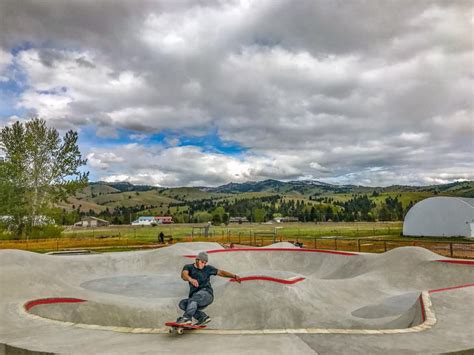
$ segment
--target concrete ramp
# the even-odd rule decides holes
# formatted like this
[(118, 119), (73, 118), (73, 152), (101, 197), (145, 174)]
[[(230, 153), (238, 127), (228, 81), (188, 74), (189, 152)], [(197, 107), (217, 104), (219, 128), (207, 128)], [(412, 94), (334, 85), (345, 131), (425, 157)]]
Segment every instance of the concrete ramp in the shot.
[[(187, 297), (188, 285), (180, 279), (180, 272), (184, 264), (193, 262), (195, 255), (202, 250), (208, 250), (212, 266), (239, 274), (243, 281), (240, 285), (228, 279), (214, 277), (215, 302), (206, 310), (213, 318), (210, 328), (235, 330), (328, 328), (347, 329), (395, 329), (412, 327), (422, 322), (420, 296), (423, 290), (462, 284), (472, 277), (472, 271), (449, 270), (450, 265), (444, 265), (442, 278), (437, 272), (439, 256), (421, 248), (400, 248), (381, 255), (345, 253), (298, 249), (281, 242), (268, 248), (224, 249), (216, 243), (183, 243), (152, 251), (76, 256), (48, 256), (16, 251), (3, 251), (2, 260), (15, 276), (28, 281), (28, 289), (17, 289), (16, 294), (30, 299), (66, 297), (80, 299), (85, 302), (44, 302), (31, 307), (28, 311), (42, 317), (66, 322), (137, 328), (160, 328), (167, 321), (175, 319), (180, 313), (177, 307), (179, 300)], [(4, 282), (14, 282), (13, 278)]]
[[(407, 343), (401, 338), (387, 338), (386, 345), (390, 347), (431, 350), (427, 344), (436, 344), (435, 348), (452, 349), (454, 345), (464, 348), (472, 346), (472, 332), (462, 324), (464, 317), (472, 317), (472, 307), (466, 307), (472, 298), (474, 282), (474, 262), (451, 260), (417, 247), (399, 248), (383, 254), (363, 254), (332, 251), (300, 249), (286, 243), (278, 243), (265, 248), (225, 249), (215, 243), (183, 243), (156, 250), (88, 255), (43, 255), (17, 250), (0, 250), (0, 342), (25, 347), (33, 338), (37, 349), (47, 350), (54, 347), (68, 353), (78, 351), (76, 333), (80, 330), (96, 341), (87, 348), (93, 352), (120, 352), (133, 349), (129, 337), (120, 338), (117, 334), (134, 333), (153, 335), (151, 346), (139, 346), (152, 352), (159, 346), (174, 350), (178, 344), (161, 343), (153, 345), (157, 334), (166, 334), (165, 322), (176, 319), (181, 313), (177, 306), (180, 300), (187, 297), (188, 285), (179, 278), (183, 264), (192, 263), (199, 251), (208, 250), (210, 265), (238, 274), (242, 279), (241, 285), (226, 278), (214, 277), (212, 281), (216, 301), (205, 310), (213, 319), (206, 329), (194, 332), (207, 345), (206, 349), (213, 349), (214, 342), (205, 338), (220, 339), (221, 344), (259, 352), (272, 344), (278, 344), (279, 353), (315, 353), (311, 349), (321, 349), (322, 353), (332, 350), (341, 353), (346, 336), (355, 353), (362, 353), (368, 348), (377, 353), (377, 345), (354, 336), (376, 335), (385, 337), (411, 333)], [(437, 323), (431, 304), (432, 297), (438, 301), (437, 310), (452, 323)], [(191, 337), (180, 349), (186, 351), (192, 350), (193, 342)], [(69, 336), (63, 341), (57, 338), (58, 331)], [(239, 340), (231, 335), (255, 336)], [(114, 334), (112, 343), (106, 345), (109, 334)], [(251, 348), (257, 344), (267, 344), (262, 348)], [(44, 334), (52, 334), (49, 340), (45, 342)], [(415, 335), (425, 340), (417, 343)], [(114, 340), (121, 346), (114, 348)], [(455, 309), (464, 309), (459, 315)]]

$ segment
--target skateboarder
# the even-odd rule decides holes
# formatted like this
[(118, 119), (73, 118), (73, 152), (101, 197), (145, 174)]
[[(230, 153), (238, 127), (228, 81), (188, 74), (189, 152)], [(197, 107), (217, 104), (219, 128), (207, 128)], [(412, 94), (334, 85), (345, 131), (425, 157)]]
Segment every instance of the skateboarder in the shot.
[(181, 278), (189, 283), (190, 289), (189, 294), (189, 298), (181, 300), (178, 307), (184, 311), (183, 317), (179, 317), (176, 322), (182, 324), (192, 324), (192, 317), (196, 319), (195, 325), (203, 325), (208, 323), (212, 320), (207, 314), (201, 311), (213, 302), (213, 290), (210, 281), (210, 276), (217, 275), (223, 277), (232, 278), (240, 283), (242, 279), (237, 275), (223, 270), (219, 270), (212, 266), (207, 264), (209, 255), (205, 252), (200, 252), (197, 256), (193, 264), (188, 264), (184, 266), (181, 274)]

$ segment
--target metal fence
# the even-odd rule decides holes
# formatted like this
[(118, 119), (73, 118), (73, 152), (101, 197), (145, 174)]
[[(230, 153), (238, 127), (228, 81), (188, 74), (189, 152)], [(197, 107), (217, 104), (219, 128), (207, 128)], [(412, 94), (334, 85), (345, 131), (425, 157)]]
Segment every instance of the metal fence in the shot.
[(318, 237), (295, 237), (291, 238), (266, 232), (244, 232), (236, 234), (225, 233), (211, 235), (207, 237), (197, 236), (178, 237), (174, 239), (168, 237), (165, 244), (160, 244), (154, 240), (138, 240), (126, 237), (119, 237), (95, 238), (91, 237), (47, 239), (17, 240), (0, 240), (0, 249), (18, 249), (34, 251), (47, 251), (70, 250), (79, 248), (98, 249), (108, 249), (121, 248), (132, 249), (161, 247), (170, 243), (198, 241), (216, 242), (226, 246), (230, 244), (248, 246), (266, 246), (278, 242), (288, 242), (299, 245), (304, 248), (375, 253), (382, 253), (398, 247), (411, 246), (422, 247), (440, 255), (455, 258), (469, 258), (474, 259), (474, 242), (429, 241), (417, 239), (398, 240), (370, 238), (347, 238), (334, 236)]
[(410, 246), (422, 247), (440, 255), (455, 258), (474, 258), (474, 242), (427, 241), (413, 239), (399, 240), (368, 238), (346, 238), (333, 236), (329, 237), (306, 237), (286, 238), (280, 235), (279, 237), (256, 233), (248, 233), (235, 236), (229, 235), (225, 236), (208, 238), (207, 241), (214, 241), (223, 244), (240, 244), (260, 247), (270, 245), (277, 242), (289, 242), (293, 244), (297, 244), (305, 248), (319, 249), (374, 253), (383, 253), (395, 248)]

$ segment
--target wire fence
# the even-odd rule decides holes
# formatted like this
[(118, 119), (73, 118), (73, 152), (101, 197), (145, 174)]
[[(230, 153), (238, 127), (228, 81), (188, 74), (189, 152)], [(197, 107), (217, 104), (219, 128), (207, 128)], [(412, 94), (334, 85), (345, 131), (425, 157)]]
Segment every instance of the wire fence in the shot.
[(307, 236), (288, 237), (269, 232), (252, 231), (248, 232), (214, 234), (207, 237), (192, 235), (174, 238), (170, 235), (165, 235), (165, 243), (161, 243), (157, 240), (144, 240), (127, 237), (85, 237), (18, 240), (0, 240), (0, 249), (17, 249), (44, 252), (49, 251), (72, 250), (82, 248), (87, 248), (92, 250), (111, 249), (136, 249), (161, 247), (178, 242), (206, 241), (219, 243), (227, 247), (232, 246), (254, 246), (259, 247), (266, 246), (279, 242), (288, 242), (306, 248), (314, 249), (377, 253), (382, 253), (400, 247), (412, 246), (421, 247), (443, 256), (455, 258), (465, 258), (474, 259), (474, 242), (429, 241), (417, 239), (398, 240), (394, 239), (383, 239), (375, 237), (363, 238), (349, 238), (334, 236), (313, 237)]

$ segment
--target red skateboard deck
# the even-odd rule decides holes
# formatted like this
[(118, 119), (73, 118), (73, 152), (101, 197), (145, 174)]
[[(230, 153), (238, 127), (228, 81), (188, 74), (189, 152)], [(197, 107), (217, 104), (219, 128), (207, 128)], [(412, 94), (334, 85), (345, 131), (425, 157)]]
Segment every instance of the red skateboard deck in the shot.
[(199, 329), (206, 328), (206, 325), (198, 325), (188, 324), (184, 324), (173, 322), (168, 322), (164, 324), (167, 326), (179, 328), (192, 329)]
[(183, 333), (185, 329), (190, 330), (201, 329), (206, 328), (206, 325), (200, 325), (184, 324), (173, 322), (168, 322), (164, 325), (170, 327), (169, 333), (174, 333), (183, 334)]

